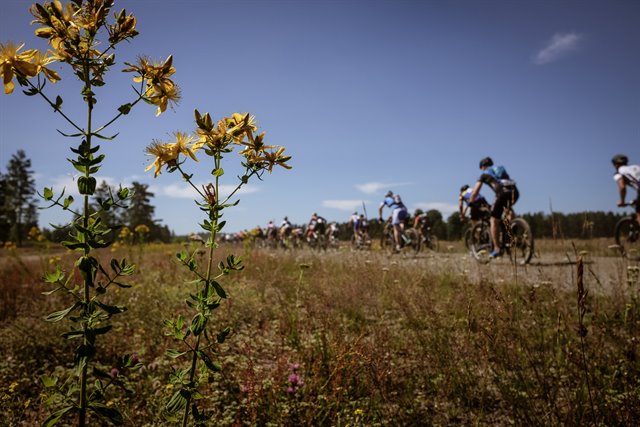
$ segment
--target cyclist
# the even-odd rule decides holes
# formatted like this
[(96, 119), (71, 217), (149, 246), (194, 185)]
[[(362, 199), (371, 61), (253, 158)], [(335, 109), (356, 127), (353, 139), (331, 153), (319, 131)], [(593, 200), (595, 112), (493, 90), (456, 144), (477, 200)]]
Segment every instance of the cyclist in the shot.
[(364, 214), (360, 214), (358, 221), (357, 227), (357, 231), (365, 241), (369, 241), (369, 237), (368, 233), (369, 227), (368, 221)]
[(465, 184), (460, 189), (459, 199), (458, 203), (460, 219), (464, 221), (467, 210), (469, 210), (471, 223), (473, 226), (482, 216), (483, 212), (488, 212), (490, 206), (486, 199), (480, 194), (479, 194), (473, 202), (469, 202), (473, 191), (469, 186)]
[(480, 194), (480, 190), (483, 184), (488, 184), (495, 193), (495, 199), (490, 211), (490, 224), (491, 236), (493, 247), (490, 257), (494, 258), (500, 255), (502, 249), (498, 238), (499, 224), (505, 209), (510, 209), (517, 201), (519, 197), (519, 192), (515, 182), (510, 177), (503, 166), (494, 166), (493, 160), (489, 157), (485, 157), (480, 161), (479, 166), (482, 172), (474, 187), (471, 195), (469, 198), (469, 203), (475, 202), (478, 198)]
[(357, 236), (359, 234), (358, 230), (359, 226), (359, 217), (357, 211), (355, 211), (350, 217), (348, 223), (352, 227), (353, 231), (353, 234)]
[(382, 213), (385, 206), (392, 209), (392, 215), (391, 219), (393, 227), (394, 242), (396, 251), (401, 250), (401, 234), (404, 229), (404, 222), (409, 216), (408, 211), (401, 199), (400, 195), (394, 195), (392, 191), (388, 191), (379, 207), (379, 218), (381, 222), (383, 219)]
[(280, 226), (279, 232), (281, 241), (291, 232), (292, 226), (287, 216), (285, 216)]
[(614, 175), (614, 179), (618, 185), (619, 199), (617, 206), (621, 207), (626, 206), (625, 199), (626, 201), (627, 186), (633, 187), (636, 191), (635, 209), (638, 223), (640, 223), (640, 197), (638, 194), (640, 187), (640, 165), (628, 165), (628, 156), (619, 153), (612, 158), (612, 162), (616, 172)]
[(313, 213), (309, 222), (306, 229), (306, 238), (308, 242), (311, 238), (311, 236), (314, 232), (314, 231), (318, 233), (318, 235), (324, 235), (327, 222), (326, 219), (320, 216), (315, 213)]

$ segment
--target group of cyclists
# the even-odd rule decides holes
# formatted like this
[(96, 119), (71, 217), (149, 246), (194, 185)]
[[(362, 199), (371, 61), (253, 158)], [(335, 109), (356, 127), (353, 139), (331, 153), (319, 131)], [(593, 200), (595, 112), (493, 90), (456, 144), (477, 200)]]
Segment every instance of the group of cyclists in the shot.
[[(505, 211), (509, 212), (519, 199), (519, 191), (515, 181), (511, 178), (504, 166), (495, 165), (491, 157), (486, 157), (479, 161), (480, 175), (473, 188), (465, 184), (460, 189), (458, 203), (460, 219), (465, 220), (468, 214), (472, 225), (488, 216), (492, 249), (488, 257), (493, 258), (501, 256), (504, 250), (499, 239), (499, 228)], [(295, 228), (286, 216), (278, 227), (270, 220), (265, 231), (259, 230), (265, 239), (283, 242), (292, 237), (302, 241), (312, 242), (321, 236), (325, 239), (335, 238), (338, 230), (336, 222), (329, 224), (325, 218), (314, 212), (305, 228)], [(630, 204), (626, 202), (629, 187), (638, 191), (640, 186), (640, 165), (629, 164), (628, 156), (618, 153), (611, 160), (615, 170), (614, 177), (619, 193), (618, 207), (634, 205), (638, 223), (640, 223), (640, 197)], [(383, 221), (383, 211), (386, 207), (391, 210), (390, 222), (393, 228), (393, 238), (397, 252), (403, 247), (402, 233), (410, 214), (400, 195), (388, 190), (379, 206), (378, 211), (379, 220)], [(352, 229), (354, 238), (362, 242), (369, 241), (369, 222), (365, 215), (354, 212), (349, 219), (349, 225)], [(491, 204), (480, 192), (485, 184), (496, 194)], [(417, 229), (428, 217), (424, 213), (415, 217), (413, 226)]]
[[(499, 239), (499, 226), (505, 211), (510, 211), (519, 198), (519, 191), (515, 181), (511, 178), (504, 166), (496, 166), (491, 157), (485, 157), (478, 163), (481, 173), (473, 188), (465, 184), (460, 189), (458, 204), (460, 218), (464, 221), (468, 210), (472, 225), (478, 221), (485, 215), (489, 214), (490, 232), (492, 247), (489, 257), (494, 258), (502, 255), (504, 249)], [(627, 155), (619, 154), (612, 157), (612, 163), (615, 169), (614, 179), (618, 186), (619, 198), (618, 207), (628, 206), (626, 200), (628, 187), (635, 189), (637, 194), (640, 187), (640, 165), (630, 165)], [(383, 209), (387, 207), (392, 210), (391, 219), (396, 250), (400, 250), (403, 242), (400, 237), (404, 228), (405, 220), (409, 217), (409, 213), (400, 196), (388, 190), (379, 207), (379, 219), (382, 220)], [(496, 195), (491, 205), (480, 193), (481, 187), (486, 184)], [(640, 223), (640, 197), (636, 197), (635, 201), (630, 203), (635, 207), (637, 222)], [(416, 227), (419, 220), (416, 216), (414, 227)]]

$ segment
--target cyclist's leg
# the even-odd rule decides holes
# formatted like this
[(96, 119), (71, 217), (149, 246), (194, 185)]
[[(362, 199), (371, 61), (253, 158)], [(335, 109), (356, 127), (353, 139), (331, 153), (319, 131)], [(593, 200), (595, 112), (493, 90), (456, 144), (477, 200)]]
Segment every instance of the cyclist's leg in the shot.
[(396, 249), (399, 249), (401, 244), (400, 229), (401, 220), (400, 219), (400, 215), (401, 209), (394, 209), (392, 213), (392, 221), (394, 241)]
[(502, 249), (499, 240), (499, 231), (500, 223), (506, 204), (506, 200), (503, 195), (497, 196), (494, 203), (491, 209), (490, 220), (490, 225), (491, 237), (493, 248), (492, 257), (500, 253)]

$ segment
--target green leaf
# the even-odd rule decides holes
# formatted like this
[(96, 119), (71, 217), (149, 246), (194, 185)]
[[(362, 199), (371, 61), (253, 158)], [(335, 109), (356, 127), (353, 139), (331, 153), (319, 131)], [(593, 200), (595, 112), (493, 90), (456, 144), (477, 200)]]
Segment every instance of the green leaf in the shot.
[(127, 115), (130, 111), (132, 107), (132, 104), (129, 103), (121, 105), (118, 109), (118, 111), (124, 115)]
[(77, 181), (79, 193), (82, 195), (93, 195), (95, 191), (96, 187), (96, 180), (94, 177), (80, 176)]
[(67, 210), (71, 204), (72, 204), (74, 200), (72, 196), (70, 195), (64, 200), (63, 205), (63, 209)]
[(204, 362), (206, 367), (211, 371), (216, 372), (220, 372), (222, 369), (220, 365), (212, 361), (209, 356), (205, 353), (201, 351), (198, 351), (198, 355), (203, 362)]
[(64, 278), (64, 274), (60, 268), (61, 267), (57, 267), (55, 271), (47, 273), (43, 276), (42, 280), (47, 283), (58, 283), (58, 282), (63, 280)]
[(169, 401), (166, 406), (166, 410), (170, 413), (174, 413), (182, 411), (186, 406), (189, 395), (188, 391), (184, 390), (176, 391)]
[(44, 387), (48, 388), (55, 387), (58, 381), (57, 377), (48, 376), (43, 374), (40, 378), (44, 386)]
[(220, 298), (227, 298), (227, 296), (226, 292), (222, 287), (217, 281), (212, 280), (211, 283), (211, 284), (214, 288), (216, 292)]
[(81, 303), (80, 302), (76, 302), (70, 307), (64, 310), (59, 311), (49, 314), (45, 319), (46, 321), (55, 322), (62, 320), (65, 317), (71, 312), (75, 309), (81, 305)]
[(212, 175), (216, 177), (220, 177), (224, 175), (224, 170), (221, 168), (217, 168), (212, 171)]
[(95, 300), (95, 304), (99, 307), (106, 312), (110, 314), (116, 314), (125, 312), (128, 309), (124, 306), (114, 306), (105, 304)]
[(117, 193), (118, 198), (121, 200), (122, 200), (126, 199), (129, 195), (129, 189), (126, 187), (122, 188), (121, 187)]
[(53, 196), (53, 192), (51, 188), (45, 187), (43, 192), (43, 196), (45, 200), (50, 201), (48, 200), (52, 200)]
[(225, 329), (218, 333), (217, 338), (217, 342), (221, 344), (223, 343), (231, 332), (231, 328), (230, 327), (226, 327)]
[(62, 98), (58, 95), (56, 98), (56, 100), (54, 106), (54, 111), (58, 111), (63, 103), (63, 102)]
[(116, 425), (122, 425), (124, 421), (121, 413), (114, 407), (107, 406), (104, 404), (96, 402), (89, 402), (88, 408), (93, 411), (97, 414), (109, 420)]
[(76, 331), (72, 331), (64, 333), (62, 335), (63, 338), (70, 339), (76, 338), (84, 336), (84, 331), (82, 330), (74, 330)]
[(100, 139), (107, 140), (112, 140), (116, 138), (119, 134), (120, 133), (117, 133), (109, 137), (104, 136), (96, 133), (93, 133), (92, 135)]
[(74, 409), (74, 406), (69, 406), (67, 407), (59, 410), (50, 415), (43, 423), (42, 426), (45, 427), (49, 427), (53, 426), (68, 412)]
[(191, 324), (190, 329), (193, 333), (195, 336), (199, 336), (202, 332), (203, 331), (206, 324), (206, 319), (200, 312), (193, 317)]
[(83, 249), (81, 250), (89, 249), (89, 245), (83, 242), (78, 242), (64, 241), (60, 243), (67, 248), (71, 250), (72, 250)]
[(175, 359), (184, 355), (188, 353), (189, 352), (180, 352), (179, 350), (175, 349), (168, 349), (165, 353), (167, 357), (172, 358), (170, 359)]

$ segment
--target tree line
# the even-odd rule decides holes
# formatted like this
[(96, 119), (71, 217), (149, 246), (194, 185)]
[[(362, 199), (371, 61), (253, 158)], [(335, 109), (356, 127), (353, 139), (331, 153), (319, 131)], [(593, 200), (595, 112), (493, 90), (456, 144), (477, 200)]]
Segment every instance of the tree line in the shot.
[[(37, 194), (31, 161), (23, 150), (19, 150), (10, 158), (4, 173), (0, 173), (0, 247), (2, 242), (12, 242), (19, 246), (23, 246), (33, 228), (39, 228), (38, 217), (39, 196)], [(96, 189), (91, 205), (94, 212), (100, 211), (100, 220), (120, 231), (125, 227), (131, 230), (144, 228), (146, 241), (170, 242), (174, 236), (171, 230), (159, 220), (155, 219), (155, 208), (152, 203), (153, 193), (149, 191), (148, 185), (134, 181), (129, 189), (132, 195), (128, 206), (112, 206), (108, 211), (102, 211), (98, 209), (100, 202), (109, 199), (109, 194), (118, 191), (103, 180)], [(66, 240), (71, 230), (68, 225), (51, 225), (50, 229), (47, 225), (39, 231), (45, 239), (54, 242)]]

